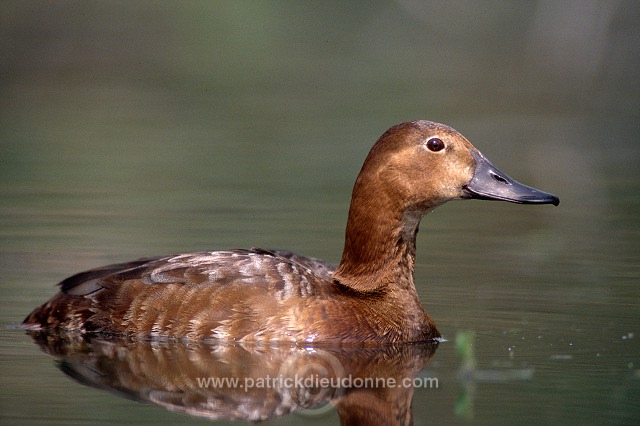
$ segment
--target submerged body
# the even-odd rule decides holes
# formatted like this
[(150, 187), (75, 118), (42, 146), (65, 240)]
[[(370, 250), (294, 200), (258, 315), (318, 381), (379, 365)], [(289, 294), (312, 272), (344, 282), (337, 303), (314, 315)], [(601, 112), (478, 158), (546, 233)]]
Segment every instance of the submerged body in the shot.
[(414, 121), (394, 126), (382, 135), (367, 157), (354, 187), (347, 225), (343, 255), (337, 268), (315, 259), (284, 251), (270, 251), (258, 249), (203, 252), (148, 259), (108, 266), (77, 274), (60, 283), (60, 292), (25, 318), (24, 325), (31, 329), (54, 328), (83, 333), (111, 333), (157, 338), (172, 338), (240, 342), (274, 342), (348, 344), (376, 344), (424, 341), (440, 337), (436, 327), (418, 299), (413, 280), (416, 235), (422, 215), (449, 200), (464, 198), (494, 199), (519, 203), (558, 204), (558, 198), (518, 183), (496, 168), (460, 134), (447, 126), (427, 121)]
[[(335, 268), (316, 259), (306, 258), (289, 252), (251, 249), (193, 253), (138, 261), (110, 266), (72, 276), (61, 283), (62, 289), (52, 300), (33, 312), (25, 322), (46, 327), (61, 327), (71, 331), (126, 334), (142, 337), (232, 341), (244, 343), (259, 342), (302, 342), (341, 343), (424, 341), (438, 336), (437, 330), (415, 295), (397, 290), (385, 295), (367, 295), (365, 303), (353, 303), (362, 300), (352, 292), (332, 282), (331, 277)], [(397, 318), (399, 322), (389, 323), (387, 318)]]

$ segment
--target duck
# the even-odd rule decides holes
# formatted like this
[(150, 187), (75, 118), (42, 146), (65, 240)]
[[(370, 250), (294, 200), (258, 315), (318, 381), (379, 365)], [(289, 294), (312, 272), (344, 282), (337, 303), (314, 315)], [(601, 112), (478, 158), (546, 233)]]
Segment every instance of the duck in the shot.
[(279, 344), (380, 345), (432, 341), (442, 336), (419, 300), (414, 281), (416, 237), (422, 216), (448, 201), (462, 199), (496, 200), (522, 204), (559, 204), (558, 197), (518, 182), (497, 168), (460, 133), (447, 125), (425, 120), (399, 123), (384, 132), (371, 149), (358, 175), (352, 192), (341, 259), (337, 267), (321, 260), (285, 250), (271, 250), (256, 248), (197, 252), (147, 258), (95, 268), (72, 276), (59, 283), (60, 291), (27, 316), (22, 325), (29, 330), (44, 330), (83, 335), (124, 335), (132, 338), (253, 344)]

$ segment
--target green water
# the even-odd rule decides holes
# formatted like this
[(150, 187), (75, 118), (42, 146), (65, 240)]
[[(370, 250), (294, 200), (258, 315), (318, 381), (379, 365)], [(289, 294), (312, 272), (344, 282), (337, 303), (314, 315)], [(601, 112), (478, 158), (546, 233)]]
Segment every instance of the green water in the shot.
[[(165, 424), (203, 421), (72, 381), (25, 333), (9, 328), (55, 292), (54, 284), (74, 272), (112, 262), (185, 251), (247, 247), (285, 248), (333, 262), (339, 261), (351, 187), (370, 146), (385, 129), (401, 121), (424, 118), (449, 124), (467, 136), (494, 164), (518, 180), (560, 196), (561, 206), (526, 206), (478, 201), (452, 202), (424, 218), (418, 239), (416, 282), (420, 297), (446, 339), (419, 375), (439, 378), (439, 389), (416, 389), (413, 395), (414, 424), (438, 423), (635, 424), (640, 418), (640, 170), (639, 6), (632, 2), (406, 2), (207, 2), (99, 3), (3, 1), (0, 6), (0, 306), (0, 417), (3, 424)], [(339, 414), (332, 410), (311, 419), (294, 414), (275, 419), (275, 424), (336, 424)]]

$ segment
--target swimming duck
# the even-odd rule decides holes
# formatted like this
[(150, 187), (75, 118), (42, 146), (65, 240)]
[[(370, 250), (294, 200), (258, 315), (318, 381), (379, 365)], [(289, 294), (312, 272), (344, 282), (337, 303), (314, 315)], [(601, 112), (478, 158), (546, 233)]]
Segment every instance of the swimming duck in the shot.
[(449, 200), (473, 198), (527, 204), (559, 204), (558, 197), (521, 184), (495, 167), (462, 135), (448, 126), (428, 121), (413, 121), (399, 124), (386, 131), (370, 150), (354, 185), (346, 229), (344, 249), (338, 268), (317, 259), (286, 251), (256, 249), (200, 252), (144, 259), (102, 267), (73, 275), (59, 283), (60, 291), (26, 318), (23, 324), (27, 329), (58, 329), (74, 333), (102, 333), (164, 339), (188, 339), (248, 343), (270, 343), (381, 344), (426, 341), (440, 337), (435, 324), (419, 301), (413, 279), (416, 239), (420, 220), (425, 214)]

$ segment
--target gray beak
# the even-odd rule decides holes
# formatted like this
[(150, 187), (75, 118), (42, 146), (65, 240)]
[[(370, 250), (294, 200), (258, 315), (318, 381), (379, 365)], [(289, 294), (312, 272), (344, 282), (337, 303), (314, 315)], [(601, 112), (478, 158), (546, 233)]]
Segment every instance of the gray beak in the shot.
[(524, 204), (548, 204), (559, 205), (559, 198), (553, 195), (519, 183), (497, 168), (478, 151), (470, 150), (476, 164), (474, 175), (470, 182), (463, 187), (464, 193), (463, 198), (472, 198), (488, 200), (498, 200)]

